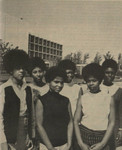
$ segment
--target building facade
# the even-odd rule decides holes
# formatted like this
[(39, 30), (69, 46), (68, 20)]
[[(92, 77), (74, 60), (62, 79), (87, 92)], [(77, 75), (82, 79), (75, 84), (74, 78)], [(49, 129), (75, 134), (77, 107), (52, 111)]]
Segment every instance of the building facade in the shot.
[(51, 66), (55, 65), (55, 64), (57, 61), (62, 59), (62, 51), (63, 45), (59, 44), (55, 42), (53, 42), (49, 40), (41, 38), (31, 34), (29, 34), (28, 37), (28, 51), (29, 57), (39, 57), (43, 59), (46, 63), (47, 65)]

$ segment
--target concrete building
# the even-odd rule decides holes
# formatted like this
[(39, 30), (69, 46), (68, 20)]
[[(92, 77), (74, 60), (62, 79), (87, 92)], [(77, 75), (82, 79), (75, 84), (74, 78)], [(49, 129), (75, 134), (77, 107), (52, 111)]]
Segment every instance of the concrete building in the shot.
[(43, 59), (46, 63), (47, 65), (51, 66), (55, 65), (55, 64), (57, 61), (62, 59), (62, 47), (63, 47), (62, 45), (55, 42), (49, 41), (51, 40), (44, 39), (40, 37), (34, 36), (36, 35), (29, 34), (28, 37), (29, 35), (28, 40), (28, 53), (30, 57), (39, 57)]

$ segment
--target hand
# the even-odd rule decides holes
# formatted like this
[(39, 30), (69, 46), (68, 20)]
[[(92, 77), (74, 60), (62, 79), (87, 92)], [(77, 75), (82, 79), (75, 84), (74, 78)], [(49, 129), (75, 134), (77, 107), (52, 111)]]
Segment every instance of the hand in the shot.
[(0, 149), (3, 150), (8, 150), (8, 145), (6, 141), (5, 143), (1, 143), (1, 148)]
[(121, 131), (119, 130), (117, 134), (116, 140), (118, 144), (121, 143), (122, 143), (122, 129)]
[(90, 150), (100, 150), (104, 147), (103, 146), (101, 143), (97, 143), (93, 145), (90, 147)]
[(69, 146), (68, 142), (64, 147), (64, 149), (62, 150), (69, 150), (71, 146), (70, 144)]
[(79, 145), (82, 150), (89, 150), (89, 146), (87, 144), (83, 143), (82, 145)]
[(32, 140), (28, 140), (27, 144), (27, 148), (32, 149), (33, 148), (33, 144)]

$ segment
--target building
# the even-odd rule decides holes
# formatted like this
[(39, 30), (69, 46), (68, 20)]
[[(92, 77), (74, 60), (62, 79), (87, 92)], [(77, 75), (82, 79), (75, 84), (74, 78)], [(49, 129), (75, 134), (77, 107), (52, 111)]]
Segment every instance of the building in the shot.
[(62, 59), (62, 47), (63, 47), (62, 45), (55, 42), (53, 42), (49, 40), (41, 38), (31, 34), (29, 34), (28, 41), (28, 53), (30, 57), (39, 57), (43, 59), (47, 65), (47, 66), (51, 66), (55, 65), (57, 61)]

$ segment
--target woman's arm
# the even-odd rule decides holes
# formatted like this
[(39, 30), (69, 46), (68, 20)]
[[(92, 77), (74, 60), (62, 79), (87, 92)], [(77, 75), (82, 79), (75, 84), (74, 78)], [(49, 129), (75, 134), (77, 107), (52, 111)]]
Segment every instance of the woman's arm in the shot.
[(73, 127), (73, 119), (71, 110), (71, 106), (70, 101), (68, 105), (68, 110), (70, 118), (70, 120), (68, 126), (67, 135), (68, 137), (67, 146), (68, 150), (71, 146), (72, 141)]
[(101, 149), (106, 145), (110, 138), (110, 137), (112, 134), (115, 123), (115, 104), (113, 96), (111, 99), (110, 108), (110, 113), (108, 122), (108, 126), (104, 137), (102, 141), (99, 143), (92, 146), (91, 145), (92, 150), (96, 150)]
[(43, 106), (40, 100), (37, 100), (36, 107), (36, 117), (37, 129), (39, 133), (39, 134), (43, 141), (45, 145), (48, 149), (49, 150), (55, 150), (55, 149), (51, 143), (44, 128), (42, 124), (43, 124)]
[(83, 114), (82, 112), (81, 99), (78, 99), (77, 104), (77, 105), (74, 118), (74, 127), (77, 140), (78, 144), (80, 147), (81, 148), (85, 150), (87, 150), (89, 146), (84, 143), (83, 142), (82, 138), (81, 137), (79, 126), (79, 124), (82, 118)]

